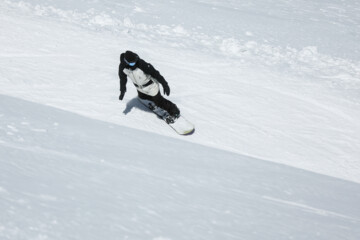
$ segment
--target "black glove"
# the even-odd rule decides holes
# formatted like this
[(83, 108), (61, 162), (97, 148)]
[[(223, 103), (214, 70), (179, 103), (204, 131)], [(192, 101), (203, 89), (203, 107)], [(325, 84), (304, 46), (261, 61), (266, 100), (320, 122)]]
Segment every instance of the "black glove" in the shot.
[(120, 101), (123, 100), (124, 94), (125, 96), (125, 91), (124, 91), (120, 93), (119, 99)]
[(168, 85), (166, 84), (163, 85), (164, 94), (168, 96), (170, 95), (170, 89)]

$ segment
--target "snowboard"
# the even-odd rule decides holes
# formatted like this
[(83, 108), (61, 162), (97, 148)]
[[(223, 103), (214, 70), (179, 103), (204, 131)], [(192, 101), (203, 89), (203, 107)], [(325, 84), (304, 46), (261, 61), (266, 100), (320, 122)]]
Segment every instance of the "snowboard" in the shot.
[(139, 98), (138, 99), (141, 103), (152, 111), (160, 118), (166, 122), (169, 126), (179, 134), (182, 135), (190, 135), (194, 133), (195, 129), (194, 125), (181, 115), (180, 116), (180, 117), (176, 119), (172, 122), (172, 119), (167, 111), (155, 105), (154, 102), (147, 100)]

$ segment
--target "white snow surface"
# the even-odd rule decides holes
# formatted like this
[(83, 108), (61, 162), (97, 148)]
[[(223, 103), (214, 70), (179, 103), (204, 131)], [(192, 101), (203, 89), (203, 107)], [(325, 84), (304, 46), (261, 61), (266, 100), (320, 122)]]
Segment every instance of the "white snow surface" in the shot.
[[(0, 239), (140, 239), (163, 240), (188, 239), (360, 239), (360, 44), (360, 2), (353, 0), (334, 1), (280, 0), (259, 0), (251, 2), (231, 0), (131, 1), (99, 0), (31, 0), (19, 1), (1, 0), (0, 8)], [(169, 98), (196, 127), (195, 134), (188, 136), (179, 136), (137, 101), (135, 89), (129, 80), (125, 99), (119, 102), (118, 55), (126, 50), (133, 50), (157, 68), (169, 83), (171, 90)]]

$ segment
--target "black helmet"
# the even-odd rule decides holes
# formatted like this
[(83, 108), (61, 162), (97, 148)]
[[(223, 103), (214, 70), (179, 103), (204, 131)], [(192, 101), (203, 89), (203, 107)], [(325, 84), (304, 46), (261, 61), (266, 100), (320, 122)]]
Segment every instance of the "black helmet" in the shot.
[(126, 51), (124, 56), (124, 60), (127, 65), (131, 66), (135, 66), (136, 62), (138, 61), (139, 57), (136, 53), (130, 51)]

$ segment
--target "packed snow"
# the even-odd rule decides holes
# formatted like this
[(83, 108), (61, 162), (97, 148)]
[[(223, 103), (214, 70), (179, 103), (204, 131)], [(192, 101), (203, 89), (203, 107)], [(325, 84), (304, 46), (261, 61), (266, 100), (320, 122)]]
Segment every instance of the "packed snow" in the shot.
[[(68, 0), (2, 0), (0, 7), (0, 239), (149, 239), (153, 240), (204, 239), (360, 239), (360, 51), (360, 2), (353, 0), (315, 2), (304, 0), (259, 0), (254, 2), (206, 0), (161, 1)], [(128, 82), (125, 98), (120, 103), (118, 74), (119, 54), (130, 49), (157, 68), (168, 82), (171, 89), (169, 99), (176, 103), (185, 117), (196, 125), (195, 134), (181, 137), (137, 101), (135, 87)]]

